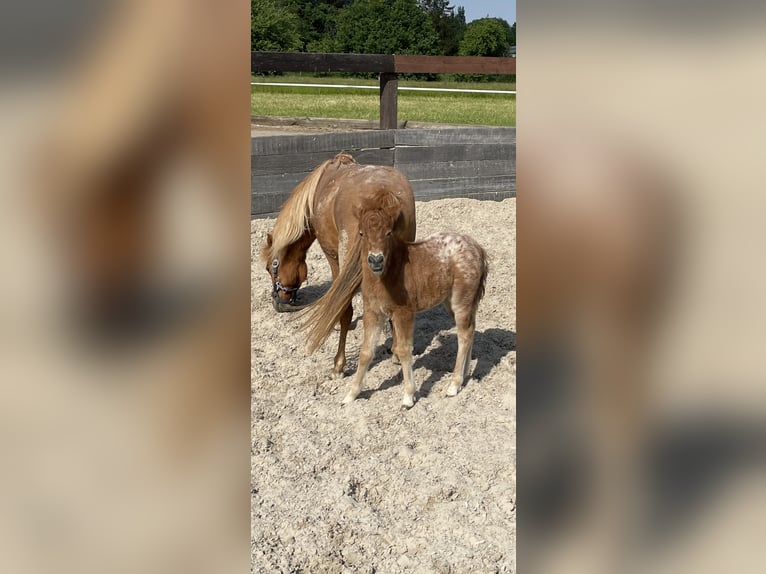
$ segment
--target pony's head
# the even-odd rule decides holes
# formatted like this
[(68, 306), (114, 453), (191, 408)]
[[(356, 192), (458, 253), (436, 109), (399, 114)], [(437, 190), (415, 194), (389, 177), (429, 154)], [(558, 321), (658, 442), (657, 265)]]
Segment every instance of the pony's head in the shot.
[(385, 273), (386, 267), (389, 260), (393, 244), (397, 241), (396, 233), (402, 222), (401, 206), (397, 197), (390, 193), (380, 194), (374, 203), (365, 205), (358, 210), (359, 234), (362, 248), (361, 253), (366, 256), (367, 264), (374, 275), (381, 276)]
[(298, 289), (307, 278), (306, 253), (315, 237), (311, 223), (314, 213), (314, 202), (321, 179), (328, 167), (332, 165), (336, 168), (340, 166), (355, 163), (352, 157), (346, 154), (338, 154), (334, 159), (324, 161), (299, 183), (285, 202), (277, 218), (273, 228), (261, 250), (261, 258), (265, 264), (272, 283), (272, 297), (274, 308), (279, 312), (296, 310), (300, 308), (295, 306)]
[(307, 276), (306, 254), (299, 244), (292, 246), (279, 252), (274, 249), (273, 235), (269, 233), (261, 251), (261, 257), (272, 283), (272, 304), (277, 312), (291, 311), (295, 310), (297, 294), (301, 284), (306, 280)]

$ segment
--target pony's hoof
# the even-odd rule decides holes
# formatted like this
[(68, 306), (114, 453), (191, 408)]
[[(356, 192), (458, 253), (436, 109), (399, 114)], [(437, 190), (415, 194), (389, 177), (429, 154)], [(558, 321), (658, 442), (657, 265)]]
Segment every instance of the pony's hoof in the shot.
[(451, 385), (447, 388), (446, 392), (446, 396), (453, 397), (457, 395), (460, 387), (456, 385)]
[(404, 409), (408, 409), (413, 407), (415, 403), (415, 401), (414, 396), (409, 396), (405, 395), (403, 398), (402, 403), (402, 408)]
[(396, 354), (393, 354), (392, 357), (392, 361), (394, 365), (401, 365), (401, 362), (399, 358)]

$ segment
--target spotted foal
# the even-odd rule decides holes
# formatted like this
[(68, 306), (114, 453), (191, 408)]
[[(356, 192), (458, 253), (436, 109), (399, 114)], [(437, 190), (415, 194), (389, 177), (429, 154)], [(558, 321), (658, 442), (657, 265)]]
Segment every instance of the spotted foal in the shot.
[(455, 396), (464, 382), (469, 367), (478, 305), (484, 293), (488, 267), (486, 254), (483, 248), (469, 236), (447, 231), (436, 233), (423, 240), (410, 243), (399, 240), (393, 231), (397, 223), (396, 212), (382, 208), (361, 211), (359, 223), (360, 256), (362, 260), (362, 283), (364, 339), (360, 353), (358, 367), (350, 389), (343, 400), (344, 404), (352, 402), (360, 393), (363, 380), (371, 362), (375, 345), (386, 319), (391, 317), (394, 333), (394, 353), (401, 361), (404, 383), (403, 405), (408, 408), (413, 406), (415, 401), (412, 360), (414, 318), (416, 313), (443, 304), (456, 322), (458, 334), (458, 347), (457, 358), (451, 382), (446, 391), (447, 396)]

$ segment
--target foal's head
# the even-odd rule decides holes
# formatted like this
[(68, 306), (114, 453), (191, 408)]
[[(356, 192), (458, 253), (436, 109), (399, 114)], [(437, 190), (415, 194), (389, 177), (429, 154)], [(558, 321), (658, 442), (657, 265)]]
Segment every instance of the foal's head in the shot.
[(382, 209), (375, 209), (363, 212), (359, 221), (359, 233), (362, 243), (362, 254), (367, 254), (366, 259), (370, 269), (375, 276), (382, 276), (390, 259), (393, 242), (395, 241), (394, 230), (397, 220), (396, 216)]

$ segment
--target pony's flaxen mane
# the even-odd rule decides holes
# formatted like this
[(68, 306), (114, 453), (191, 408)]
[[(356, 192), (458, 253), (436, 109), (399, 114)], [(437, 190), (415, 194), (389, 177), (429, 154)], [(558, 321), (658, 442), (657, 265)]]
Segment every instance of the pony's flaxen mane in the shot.
[(298, 184), (283, 206), (276, 220), (272, 233), (271, 246), (263, 252), (267, 259), (281, 258), (286, 247), (300, 239), (309, 227), (309, 221), (313, 214), (314, 199), (320, 179), (329, 165), (335, 162), (344, 164), (357, 163), (349, 154), (339, 153), (332, 159), (323, 162)]

